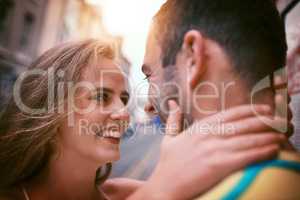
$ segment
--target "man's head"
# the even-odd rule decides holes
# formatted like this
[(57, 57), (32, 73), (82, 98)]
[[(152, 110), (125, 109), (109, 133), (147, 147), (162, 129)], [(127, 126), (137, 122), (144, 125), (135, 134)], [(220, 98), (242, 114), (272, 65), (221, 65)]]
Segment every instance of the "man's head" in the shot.
[[(190, 114), (192, 119), (196, 116), (204, 116), (214, 109), (219, 110), (224, 107), (220, 104), (231, 104), (222, 102), (228, 97), (239, 94), (241, 99), (237, 95), (235, 104), (243, 103), (252, 87), (259, 81), (285, 65), (286, 53), (287, 48), (283, 23), (273, 1), (268, 0), (168, 0), (161, 8), (154, 18), (148, 41), (143, 70), (146, 75), (150, 75), (149, 80), (152, 85), (150, 91), (150, 98), (159, 111), (164, 111), (164, 106), (168, 98), (177, 99), (186, 114)], [(211, 100), (195, 97), (198, 95), (210, 95)], [(156, 98), (151, 98), (155, 93)], [(220, 94), (225, 92), (224, 96)]]

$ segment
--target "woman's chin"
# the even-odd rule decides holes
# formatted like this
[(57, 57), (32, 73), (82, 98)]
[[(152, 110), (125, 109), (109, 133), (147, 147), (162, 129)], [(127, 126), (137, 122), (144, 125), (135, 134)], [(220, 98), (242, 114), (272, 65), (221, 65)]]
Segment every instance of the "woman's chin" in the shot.
[(112, 162), (116, 162), (120, 160), (120, 154), (116, 155), (111, 161)]
[(96, 156), (95, 154), (96, 160), (107, 163), (115, 162), (119, 160), (120, 158), (120, 153), (119, 149), (111, 149), (103, 151), (103, 149), (99, 150), (98, 152)]
[(120, 160), (120, 153), (113, 153), (115, 154), (108, 155), (106, 155), (110, 157), (107, 157), (106, 161), (105, 159), (106, 163), (110, 163), (115, 162), (119, 160)]
[(120, 138), (108, 137), (100, 137), (96, 139), (95, 149), (97, 160), (101, 160), (103, 163), (103, 161), (106, 163), (118, 161), (120, 158)]

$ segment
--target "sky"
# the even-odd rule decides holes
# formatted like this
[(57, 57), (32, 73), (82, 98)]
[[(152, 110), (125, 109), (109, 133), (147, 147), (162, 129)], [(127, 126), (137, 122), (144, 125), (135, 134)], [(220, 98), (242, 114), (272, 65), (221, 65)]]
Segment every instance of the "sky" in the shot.
[[(96, 6), (100, 6), (103, 13), (103, 21), (104, 25), (111, 34), (118, 36), (122, 36), (124, 40), (123, 52), (132, 64), (131, 69), (130, 79), (132, 87), (137, 87), (144, 88), (140, 90), (142, 94), (147, 94), (148, 85), (146, 80), (145, 82), (144, 77), (141, 71), (141, 67), (143, 63), (147, 34), (151, 23), (151, 19), (165, 1), (166, 0), (85, 0), (89, 3)], [(143, 104), (146, 98), (139, 98), (140, 100), (139, 105)], [(140, 112), (136, 114), (141, 114), (141, 118), (145, 114)]]
[(111, 34), (115, 35), (119, 35), (124, 38), (124, 42), (123, 51), (125, 55), (132, 63), (132, 77), (136, 83), (144, 78), (144, 77), (140, 71), (140, 67), (142, 63), (144, 53), (147, 34), (151, 21), (151, 19), (156, 12), (165, 0), (85, 0), (91, 4), (92, 4), (101, 6), (103, 13), (103, 20), (105, 26)]

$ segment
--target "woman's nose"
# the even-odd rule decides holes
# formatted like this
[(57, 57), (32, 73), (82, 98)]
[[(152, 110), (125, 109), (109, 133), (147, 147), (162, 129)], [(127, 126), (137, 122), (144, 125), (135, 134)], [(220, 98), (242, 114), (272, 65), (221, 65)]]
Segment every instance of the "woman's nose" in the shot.
[(111, 116), (112, 119), (114, 120), (125, 121), (129, 121), (129, 118), (130, 116), (126, 108), (122, 108), (124, 109), (121, 109), (112, 113)]
[(126, 106), (124, 106), (123, 102), (120, 101), (115, 104), (115, 109), (114, 107), (112, 114), (111, 112), (111, 117), (113, 120), (128, 121), (129, 121), (129, 116), (130, 116)]

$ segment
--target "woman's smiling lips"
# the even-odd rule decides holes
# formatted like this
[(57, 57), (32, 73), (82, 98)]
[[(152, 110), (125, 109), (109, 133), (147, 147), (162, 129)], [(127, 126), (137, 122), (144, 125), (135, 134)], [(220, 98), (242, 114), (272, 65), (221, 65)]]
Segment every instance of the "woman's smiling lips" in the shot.
[(114, 135), (110, 134), (111, 135), (100, 133), (101, 132), (97, 132), (96, 135), (97, 137), (102, 139), (103, 140), (107, 141), (112, 144), (119, 144), (120, 142), (120, 138), (118, 135), (117, 137), (115, 133)]
[(104, 137), (103, 139), (113, 144), (120, 144), (120, 138), (108, 137)]
[(106, 141), (107, 141), (112, 144), (120, 144), (120, 139), (122, 135), (119, 131), (115, 126), (110, 126), (112, 127), (107, 127), (105, 130), (96, 132), (96, 136), (101, 138)]

